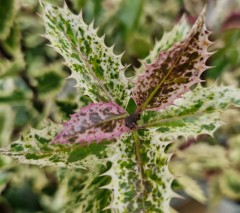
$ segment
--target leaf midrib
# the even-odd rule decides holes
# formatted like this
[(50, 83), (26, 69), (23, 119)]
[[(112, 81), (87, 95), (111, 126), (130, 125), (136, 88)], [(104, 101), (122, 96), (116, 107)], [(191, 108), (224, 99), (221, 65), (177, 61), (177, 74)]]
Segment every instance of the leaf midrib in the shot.
[(161, 125), (161, 124), (177, 120), (190, 117), (196, 117), (200, 116), (204, 114), (211, 114), (215, 112), (219, 112), (219, 113), (223, 111), (223, 109), (221, 108), (217, 108), (214, 110), (207, 111), (203, 112), (205, 111), (200, 111), (193, 114), (190, 114), (179, 116), (168, 118), (162, 119), (158, 121), (150, 123), (139, 125), (138, 128), (141, 129), (152, 127), (157, 127), (157, 125)]
[(98, 83), (99, 85), (103, 90), (107, 97), (110, 101), (115, 102), (113, 97), (111, 95), (107, 90), (107, 89), (100, 79), (97, 77), (91, 66), (88, 62), (88, 61), (84, 55), (79, 50), (74, 44), (66, 33), (65, 31), (61, 31), (60, 29), (60, 32), (64, 32), (63, 33), (71, 44), (73, 48), (78, 53), (85, 63), (86, 67), (87, 67), (90, 74)]
[[(140, 110), (141, 111), (145, 110), (147, 106), (154, 96), (159, 89), (165, 81), (167, 78), (172, 72), (181, 57), (183, 51), (185, 50), (186, 46), (182, 49), (181, 50), (181, 55), (180, 53), (177, 59), (171, 68), (161, 81), (154, 90), (148, 97), (145, 102), (141, 105)], [(170, 52), (171, 47), (169, 50)], [(165, 61), (167, 60), (166, 58)]]

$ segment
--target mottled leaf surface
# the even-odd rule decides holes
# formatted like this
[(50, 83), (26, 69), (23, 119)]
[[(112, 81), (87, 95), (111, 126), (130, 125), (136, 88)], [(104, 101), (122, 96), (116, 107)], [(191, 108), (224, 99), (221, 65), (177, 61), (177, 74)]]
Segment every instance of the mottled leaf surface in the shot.
[(139, 75), (136, 83), (132, 91), (132, 96), (138, 106), (138, 110), (141, 111), (145, 109), (151, 109), (153, 110), (162, 109), (172, 104), (174, 100), (184, 93), (188, 91), (191, 86), (201, 81), (200, 76), (208, 67), (204, 64), (210, 55), (207, 50), (211, 43), (208, 39), (209, 32), (207, 30), (205, 24), (204, 16), (205, 12), (203, 11), (186, 38), (181, 42), (175, 45), (166, 51), (160, 52), (157, 60), (151, 64), (146, 64), (145, 73)]
[[(109, 203), (111, 199), (111, 192), (107, 189), (102, 189), (101, 187), (106, 184), (110, 181), (110, 177), (102, 176), (101, 175), (109, 167), (101, 166), (97, 166), (90, 170), (82, 170), (78, 169), (72, 170), (67, 169), (64, 173), (65, 179), (63, 180), (65, 184), (61, 184), (66, 187), (67, 187), (66, 192), (64, 195), (64, 199), (66, 202), (65, 208), (63, 212), (69, 213), (76, 212), (74, 213), (82, 212), (86, 213), (101, 212), (101, 209), (104, 209)], [(104, 213), (112, 213), (109, 209), (108, 211), (104, 211)]]
[(169, 212), (169, 202), (173, 194), (171, 189), (171, 185), (173, 178), (168, 170), (168, 166), (167, 166), (170, 155), (164, 153), (165, 147), (169, 144), (159, 141), (158, 134), (145, 130), (138, 133), (129, 133), (122, 135), (118, 142), (113, 144), (109, 145), (109, 153), (111, 153), (109, 159), (112, 163), (112, 168), (102, 175), (111, 176), (111, 182), (107, 185), (103, 187), (112, 191), (112, 200), (110, 204), (106, 209), (110, 209), (114, 212)]
[(112, 199), (110, 205), (105, 209), (110, 209), (114, 212), (140, 212), (142, 208), (142, 202), (141, 195), (142, 191), (141, 182), (142, 180), (140, 171), (138, 165), (134, 149), (135, 149), (133, 133), (126, 133), (121, 136), (117, 142), (109, 145), (109, 156), (108, 158), (112, 164), (111, 169), (102, 175), (111, 176), (111, 182), (107, 185), (103, 187), (109, 189), (112, 193)]
[(201, 134), (208, 134), (212, 135), (215, 130), (222, 124), (220, 117), (221, 113), (231, 104), (235, 105), (240, 106), (240, 90), (236, 88), (232, 87), (219, 86), (213, 86), (208, 88), (204, 88), (198, 85), (194, 90), (184, 94), (183, 98), (175, 100), (174, 105), (168, 107), (164, 110), (157, 111), (145, 111), (142, 116), (142, 120), (139, 122), (139, 126), (156, 129), (156, 131), (161, 133), (161, 138), (169, 138), (174, 139), (179, 136), (189, 137), (190, 136), (195, 136)]
[(170, 201), (175, 195), (171, 188), (171, 185), (174, 178), (169, 171), (168, 166), (168, 162), (172, 154), (166, 154), (165, 150), (167, 146), (171, 141), (166, 142), (160, 139), (160, 134), (156, 131), (144, 130), (142, 131), (138, 131), (140, 143), (141, 151), (141, 156), (142, 162), (145, 191), (146, 195), (145, 200), (145, 206), (146, 212), (158, 212), (167, 213), (171, 211), (169, 203)]
[(127, 114), (125, 110), (116, 104), (110, 102), (110, 103), (99, 102), (95, 104), (89, 104), (88, 106), (80, 108), (80, 111), (72, 115), (70, 120), (64, 123), (63, 130), (53, 139), (53, 143), (58, 143), (62, 144), (67, 143), (82, 143), (87, 142), (89, 143), (94, 141), (97, 142), (104, 140), (110, 140), (118, 137), (124, 132), (130, 131), (130, 129), (125, 126), (125, 118)]
[(141, 65), (140, 68), (136, 69), (136, 74), (131, 80), (132, 82), (136, 82), (139, 75), (145, 72), (145, 66), (146, 64), (150, 64), (157, 60), (160, 51), (165, 51), (172, 47), (175, 44), (182, 41), (187, 35), (187, 34), (189, 31), (190, 26), (188, 25), (187, 20), (185, 16), (183, 16), (178, 23), (174, 26), (172, 30), (168, 32), (164, 32), (163, 36), (162, 36), (161, 40), (160, 40), (156, 42), (154, 47), (149, 54), (145, 59), (141, 61)]
[(86, 169), (90, 170), (94, 168), (100, 164), (105, 165), (106, 161), (105, 159), (106, 157), (106, 143), (96, 144), (91, 144), (86, 146), (74, 145), (70, 146), (66, 144), (64, 145), (50, 144), (51, 141), (55, 136), (61, 129), (63, 125), (52, 123), (45, 123), (45, 128), (41, 129), (42, 130), (31, 129), (30, 133), (25, 136), (23, 136), (18, 140), (13, 143), (8, 147), (0, 149), (0, 153), (11, 157), (21, 163), (33, 164), (41, 166), (51, 166), (58, 167), (75, 168)]
[(90, 25), (86, 25), (83, 20), (82, 15), (75, 15), (65, 8), (64, 9), (58, 8), (46, 3), (41, 3), (44, 11), (43, 19), (45, 23), (47, 35), (46, 36), (50, 41), (55, 50), (63, 56), (66, 61), (66, 63), (72, 71), (71, 77), (77, 81), (77, 86), (84, 88), (84, 93), (90, 97), (94, 101), (113, 101), (125, 107), (129, 99), (129, 95), (126, 89), (127, 83), (124, 73), (126, 67), (121, 64), (121, 55), (117, 56), (113, 53), (113, 49), (106, 46), (104, 42), (104, 37), (100, 38), (97, 35), (97, 29), (94, 29), (93, 23)]
[[(124, 74), (125, 67), (121, 63), (121, 56), (114, 55), (113, 50), (105, 46), (104, 39), (97, 36), (97, 30), (91, 25), (86, 25), (80, 15), (73, 15), (67, 8), (60, 9), (42, 2), (44, 13), (43, 17), (47, 31), (46, 37), (50, 40), (55, 50), (61, 54), (72, 71), (71, 77), (77, 81), (77, 85), (95, 102), (82, 108), (63, 124), (47, 123), (42, 130), (32, 129), (29, 134), (22, 137), (8, 147), (0, 149), (0, 153), (11, 157), (22, 163), (34, 164), (42, 166), (64, 167), (68, 169), (67, 173), (77, 168), (79, 176), (70, 177), (68, 184), (69, 195), (66, 200), (67, 206), (66, 212), (128, 212), (132, 213), (153, 212), (170, 213), (169, 201), (174, 195), (171, 189), (171, 185), (173, 178), (168, 169), (168, 165), (171, 154), (165, 154), (166, 146), (179, 136), (196, 136), (203, 133), (212, 134), (221, 123), (219, 114), (232, 103), (239, 106), (240, 102), (239, 90), (231, 87), (216, 87), (204, 88), (197, 86), (192, 92), (188, 91), (190, 87), (200, 81), (200, 75), (206, 68), (205, 63), (209, 56), (207, 49), (210, 44), (208, 37), (209, 33), (206, 29), (204, 22), (204, 14), (202, 14), (184, 41), (183, 39), (188, 31), (184, 24), (169, 34), (165, 34), (162, 41), (158, 43), (152, 53), (146, 59), (146, 70), (143, 74), (138, 73), (138, 78), (133, 90), (133, 98), (138, 106), (138, 111), (133, 114), (142, 117), (134, 130), (127, 128), (125, 122), (129, 121), (132, 125), (136, 120), (125, 120), (128, 114), (125, 110), (129, 97)], [(39, 90), (42, 95), (55, 90), (52, 80), (47, 86), (42, 83), (54, 77), (47, 71), (47, 75), (34, 76)], [(70, 108), (67, 101), (60, 106), (66, 111), (66, 116), (78, 107), (78, 103)], [(174, 41), (181, 42), (173, 46)], [(14, 95), (14, 102), (19, 100)], [(182, 95), (181, 99), (174, 100)], [(158, 55), (159, 50), (163, 51)]]
[(148, 56), (144, 59), (144, 63), (150, 64), (152, 63), (158, 58), (160, 50), (161, 51), (165, 51), (172, 47), (175, 44), (184, 40), (188, 33), (190, 29), (190, 27), (187, 22), (187, 20), (185, 16), (183, 16), (180, 20), (173, 28), (171, 31), (167, 32), (164, 33), (160, 41), (156, 42), (156, 43), (153, 49)]

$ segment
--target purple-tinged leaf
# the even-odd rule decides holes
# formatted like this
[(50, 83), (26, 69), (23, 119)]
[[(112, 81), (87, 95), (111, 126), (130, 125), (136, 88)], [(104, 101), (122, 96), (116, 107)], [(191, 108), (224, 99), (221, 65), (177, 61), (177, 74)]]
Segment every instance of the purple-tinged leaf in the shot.
[(69, 143), (99, 142), (103, 140), (110, 140), (119, 137), (123, 133), (131, 130), (125, 126), (125, 117), (127, 116), (127, 112), (122, 108), (116, 104), (111, 102), (108, 103), (100, 102), (98, 103), (94, 103), (80, 109), (80, 111), (72, 115), (70, 120), (64, 123), (64, 126), (61, 132), (53, 139), (52, 143), (58, 143), (62, 144)]
[(144, 109), (153, 110), (163, 109), (172, 104), (175, 99), (188, 91), (191, 86), (201, 81), (200, 76), (208, 67), (204, 64), (211, 54), (207, 50), (211, 43), (208, 39), (209, 33), (205, 25), (205, 9), (201, 14), (186, 38), (181, 42), (171, 47), (169, 50), (160, 52), (159, 56), (155, 62), (151, 64), (146, 64), (146, 71), (138, 77), (137, 81), (132, 91), (132, 96), (138, 107), (139, 112), (143, 111)]

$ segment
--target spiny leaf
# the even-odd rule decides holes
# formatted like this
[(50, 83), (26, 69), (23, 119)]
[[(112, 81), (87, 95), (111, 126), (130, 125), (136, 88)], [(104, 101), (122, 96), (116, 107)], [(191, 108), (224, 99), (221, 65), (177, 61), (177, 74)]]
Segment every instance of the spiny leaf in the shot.
[(114, 212), (140, 212), (142, 208), (142, 200), (141, 196), (142, 192), (142, 180), (134, 149), (134, 138), (132, 133), (125, 133), (119, 138), (117, 142), (109, 145), (109, 149), (108, 153), (109, 155), (108, 159), (112, 164), (111, 169), (102, 175), (111, 176), (111, 182), (107, 185), (103, 187), (112, 191), (112, 199), (110, 205), (105, 209), (110, 209)]
[(171, 198), (175, 196), (175, 193), (171, 190), (171, 185), (174, 178), (170, 173), (168, 168), (168, 164), (172, 154), (166, 154), (165, 150), (167, 146), (170, 142), (161, 141), (159, 132), (152, 132), (148, 130), (144, 130), (139, 132), (139, 136), (141, 147), (141, 155), (142, 163), (144, 174), (144, 178), (145, 188), (147, 193), (145, 203), (146, 212), (160, 212), (164, 213), (166, 212), (170, 212), (170, 205), (169, 205)]
[(141, 60), (141, 64), (140, 68), (136, 69), (136, 74), (131, 80), (131, 82), (136, 82), (139, 75), (143, 73), (144, 73), (146, 64), (150, 64), (157, 60), (160, 51), (165, 51), (172, 47), (175, 43), (177, 43), (181, 41), (186, 37), (188, 32), (189, 32), (189, 26), (187, 22), (187, 20), (185, 16), (183, 16), (179, 22), (174, 27), (171, 31), (164, 33), (160, 41), (156, 42), (156, 43), (153, 49), (147, 57), (142, 61)]
[[(69, 213), (75, 212), (76, 213), (81, 212), (88, 213), (99, 212), (110, 203), (110, 191), (106, 189), (102, 189), (101, 186), (108, 183), (110, 178), (104, 176), (100, 176), (107, 168), (103, 166), (98, 166), (93, 169), (89, 171), (85, 170), (86, 171), (78, 170), (71, 170), (73, 171), (66, 170), (64, 175), (65, 177), (63, 181), (65, 182), (64, 186), (67, 186), (67, 191), (65, 195), (64, 194), (64, 199), (67, 199), (67, 204), (65, 207), (64, 212)], [(105, 211), (106, 213), (110, 213), (110, 211)]]
[(89, 104), (88, 106), (80, 108), (80, 111), (72, 115), (70, 120), (64, 123), (63, 130), (54, 138), (53, 142), (62, 144), (65, 143), (82, 143), (87, 142), (89, 143), (94, 141), (98, 142), (104, 140), (110, 140), (119, 137), (121, 134), (131, 130), (125, 126), (125, 122), (124, 118), (128, 115), (125, 110), (119, 106), (113, 103), (106, 103), (100, 102), (95, 104)]
[(146, 72), (138, 76), (137, 82), (132, 90), (132, 96), (138, 106), (138, 111), (142, 111), (145, 109), (151, 109), (153, 110), (162, 109), (172, 104), (174, 100), (184, 93), (188, 91), (191, 86), (201, 81), (200, 76), (208, 67), (204, 64), (211, 54), (207, 52), (207, 50), (211, 43), (208, 39), (209, 32), (207, 31), (204, 20), (205, 14), (205, 10), (204, 10), (187, 36), (183, 41), (175, 45), (168, 50), (160, 52), (158, 59), (153, 63), (149, 65), (146, 65)]
[(193, 90), (186, 93), (181, 99), (177, 99), (174, 103), (175, 105), (167, 107), (165, 110), (155, 111), (145, 111), (142, 116), (142, 119), (139, 124), (140, 128), (151, 128), (155, 129), (162, 134), (162, 138), (169, 138), (174, 139), (180, 136), (188, 137), (191, 136), (196, 136), (200, 134), (208, 134), (212, 135), (214, 132), (222, 123), (220, 119), (220, 114), (231, 104), (235, 105), (240, 106), (240, 90), (236, 88), (223, 86), (219, 87), (217, 86), (213, 86), (208, 88), (204, 88), (199, 85)]
[(165, 51), (172, 47), (175, 44), (182, 41), (187, 35), (187, 34), (189, 31), (189, 26), (187, 22), (187, 20), (185, 16), (183, 16), (180, 20), (174, 27), (171, 31), (164, 33), (160, 41), (158, 41), (155, 45), (153, 49), (148, 56), (144, 59), (144, 63), (146, 64), (150, 64), (152, 63), (158, 58), (160, 50), (161, 51)]
[(86, 146), (82, 146), (76, 145), (74, 146), (50, 144), (51, 141), (60, 130), (62, 126), (58, 124), (52, 123), (46, 123), (44, 128), (40, 130), (31, 129), (30, 133), (13, 143), (8, 147), (0, 149), (0, 153), (11, 157), (15, 159), (21, 163), (33, 164), (41, 166), (50, 166), (59, 167), (74, 168), (87, 169), (91, 170), (100, 164), (105, 165), (106, 161), (104, 158), (106, 157), (105, 148), (106, 150), (106, 143), (96, 144), (91, 144)]
[(112, 166), (110, 170), (103, 174), (111, 177), (111, 182), (102, 188), (108, 188), (112, 193), (113, 198), (110, 204), (106, 209), (110, 209), (114, 212), (169, 212), (169, 202), (173, 194), (171, 187), (171, 183), (173, 179), (168, 170), (167, 166), (170, 155), (164, 154), (164, 149), (168, 143), (161, 142), (156, 135), (146, 130), (139, 132), (140, 137), (136, 132), (122, 135), (118, 142), (113, 144), (109, 145), (109, 156), (108, 160), (112, 161)]
[(84, 88), (84, 93), (90, 97), (94, 101), (113, 101), (125, 107), (129, 99), (129, 95), (126, 89), (127, 83), (124, 73), (125, 67), (121, 63), (121, 55), (117, 56), (113, 53), (113, 48), (108, 48), (104, 43), (104, 37), (100, 38), (97, 35), (97, 29), (94, 29), (93, 23), (90, 25), (86, 25), (83, 20), (81, 14), (77, 16), (73, 14), (67, 9), (63, 9), (57, 8), (49, 4), (41, 2), (44, 12), (43, 19), (45, 23), (47, 33), (46, 37), (51, 41), (52, 45), (65, 59), (67, 65), (72, 69), (72, 74), (70, 77), (74, 78), (77, 82), (77, 86)]

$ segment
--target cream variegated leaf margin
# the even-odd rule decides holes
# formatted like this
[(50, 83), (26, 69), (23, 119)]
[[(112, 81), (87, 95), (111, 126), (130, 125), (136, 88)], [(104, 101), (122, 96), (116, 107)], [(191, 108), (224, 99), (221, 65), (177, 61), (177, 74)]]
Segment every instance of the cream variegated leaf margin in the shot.
[[(64, 211), (62, 212), (81, 213), (86, 213), (101, 212), (99, 211), (109, 204), (110, 200), (110, 192), (106, 189), (102, 189), (101, 186), (105, 183), (109, 182), (109, 177), (99, 177), (106, 169), (107, 168), (97, 166), (93, 169), (89, 171), (69, 170), (65, 170), (65, 184), (62, 186), (67, 186), (67, 193), (63, 197), (64, 200), (67, 200)], [(66, 180), (68, 181), (66, 184)]]
[(157, 112), (153, 111), (147, 111), (143, 113), (142, 118), (139, 125), (143, 128), (150, 128), (156, 129), (157, 132), (161, 133), (161, 138), (164, 140), (174, 140), (179, 136), (183, 136), (187, 138), (191, 136), (195, 137), (200, 134), (208, 134), (213, 135), (214, 131), (222, 124), (220, 117), (222, 112), (231, 104), (235, 105), (240, 106), (240, 90), (236, 88), (232, 87), (222, 86), (213, 86), (206, 88), (198, 85), (194, 90), (184, 94), (182, 98), (175, 100), (174, 105), (168, 107), (164, 110), (161, 110)]
[(142, 190), (142, 180), (137, 161), (134, 149), (135, 147), (134, 138), (132, 133), (124, 133), (119, 139), (116, 143), (109, 145), (109, 156), (108, 160), (112, 163), (111, 169), (101, 175), (110, 176), (112, 181), (107, 185), (101, 188), (109, 189), (112, 193), (112, 200), (109, 206), (106, 207), (105, 210), (109, 209), (113, 212), (128, 212), (131, 210), (141, 211), (142, 207), (138, 205), (142, 202), (141, 196)]
[(174, 193), (171, 189), (171, 185), (173, 178), (168, 169), (168, 162), (171, 155), (165, 153), (165, 148), (170, 143), (159, 140), (159, 134), (153, 131), (146, 130), (130, 133), (126, 133), (114, 144), (109, 145), (109, 152), (110, 154), (108, 160), (112, 162), (112, 168), (102, 175), (111, 176), (111, 183), (101, 188), (109, 189), (112, 193), (112, 202), (104, 209), (111, 209), (111, 212), (158, 212), (167, 213), (171, 211), (169, 203), (174, 194)]
[(131, 90), (132, 92), (131, 96), (135, 101), (138, 107), (136, 111), (141, 112), (145, 110), (155, 110), (164, 109), (173, 103), (174, 100), (178, 98), (183, 94), (190, 90), (193, 85), (203, 81), (199, 78), (203, 72), (209, 68), (205, 63), (212, 53), (208, 52), (208, 48), (212, 43), (209, 39), (210, 32), (207, 29), (205, 23), (205, 17), (206, 9), (204, 8), (192, 28), (184, 39), (184, 40), (174, 45), (168, 50), (160, 52), (157, 60), (150, 64), (145, 65), (145, 72), (139, 75), (135, 84)]
[(1, 154), (9, 156), (14, 159), (21, 163), (31, 164), (35, 165), (44, 166), (49, 166), (79, 169), (90, 170), (94, 169), (98, 165), (105, 165), (106, 163), (105, 155), (106, 144), (95, 144), (82, 146), (64, 145), (58, 145), (50, 143), (54, 137), (61, 129), (62, 125), (50, 122), (45, 122), (45, 128), (39, 130), (31, 129), (28, 135), (22, 136), (16, 141), (9, 146), (4, 148), (0, 149)]
[(184, 189), (185, 193), (192, 197), (193, 198), (197, 200), (197, 201), (202, 203), (205, 204), (207, 203), (207, 199), (206, 195), (205, 195), (203, 190), (197, 181), (189, 177), (189, 176), (184, 175), (182, 176), (181, 176), (177, 179), (180, 184), (181, 184)]
[[(99, 176), (101, 177), (109, 176), (111, 180), (108, 184), (104, 184), (100, 189), (108, 189), (110, 203), (106, 203), (105, 208), (113, 212), (139, 212), (143, 211), (154, 212), (162, 212), (166, 213), (170, 212), (169, 200), (175, 195), (171, 189), (171, 185), (173, 178), (168, 169), (168, 163), (171, 155), (165, 153), (166, 146), (170, 143), (178, 136), (196, 136), (202, 133), (212, 134), (217, 127), (221, 124), (220, 119), (220, 113), (231, 104), (239, 106), (240, 102), (240, 90), (233, 87), (215, 86), (207, 88), (197, 86), (193, 91), (185, 94), (182, 99), (175, 100), (175, 106), (171, 106), (159, 112), (155, 112), (148, 111), (144, 113), (142, 119), (138, 125), (144, 129), (135, 130), (130, 133), (125, 133), (114, 143), (94, 143), (86, 146), (72, 145), (55, 145), (49, 144), (52, 139), (61, 129), (61, 125), (52, 123), (46, 123), (44, 129), (40, 130), (33, 130), (26, 136), (13, 143), (10, 147), (1, 149), (1, 153), (9, 156), (17, 160), (22, 163), (35, 164), (42, 166), (48, 166), (74, 168), (78, 168), (91, 172), (96, 170), (100, 164), (106, 167), (107, 162), (111, 162), (111, 167)], [(95, 202), (92, 196), (89, 202)], [(81, 202), (76, 205), (82, 206)]]
[(44, 11), (43, 18), (45, 23), (46, 31), (45, 37), (51, 42), (51, 46), (59, 53), (63, 56), (66, 61), (66, 65), (70, 67), (72, 73), (70, 77), (76, 80), (78, 86), (84, 89), (84, 94), (89, 96), (94, 102), (103, 101), (107, 102), (112, 101), (124, 107), (127, 105), (129, 98), (129, 93), (127, 89), (127, 81), (124, 74), (126, 67), (122, 65), (121, 61), (122, 55), (115, 55), (113, 51), (113, 47), (110, 48), (105, 45), (104, 40), (104, 36), (100, 38), (97, 34), (97, 29), (94, 28), (94, 22), (88, 25), (83, 21), (82, 14), (74, 15), (68, 8), (58, 8), (44, 2), (40, 2)]

